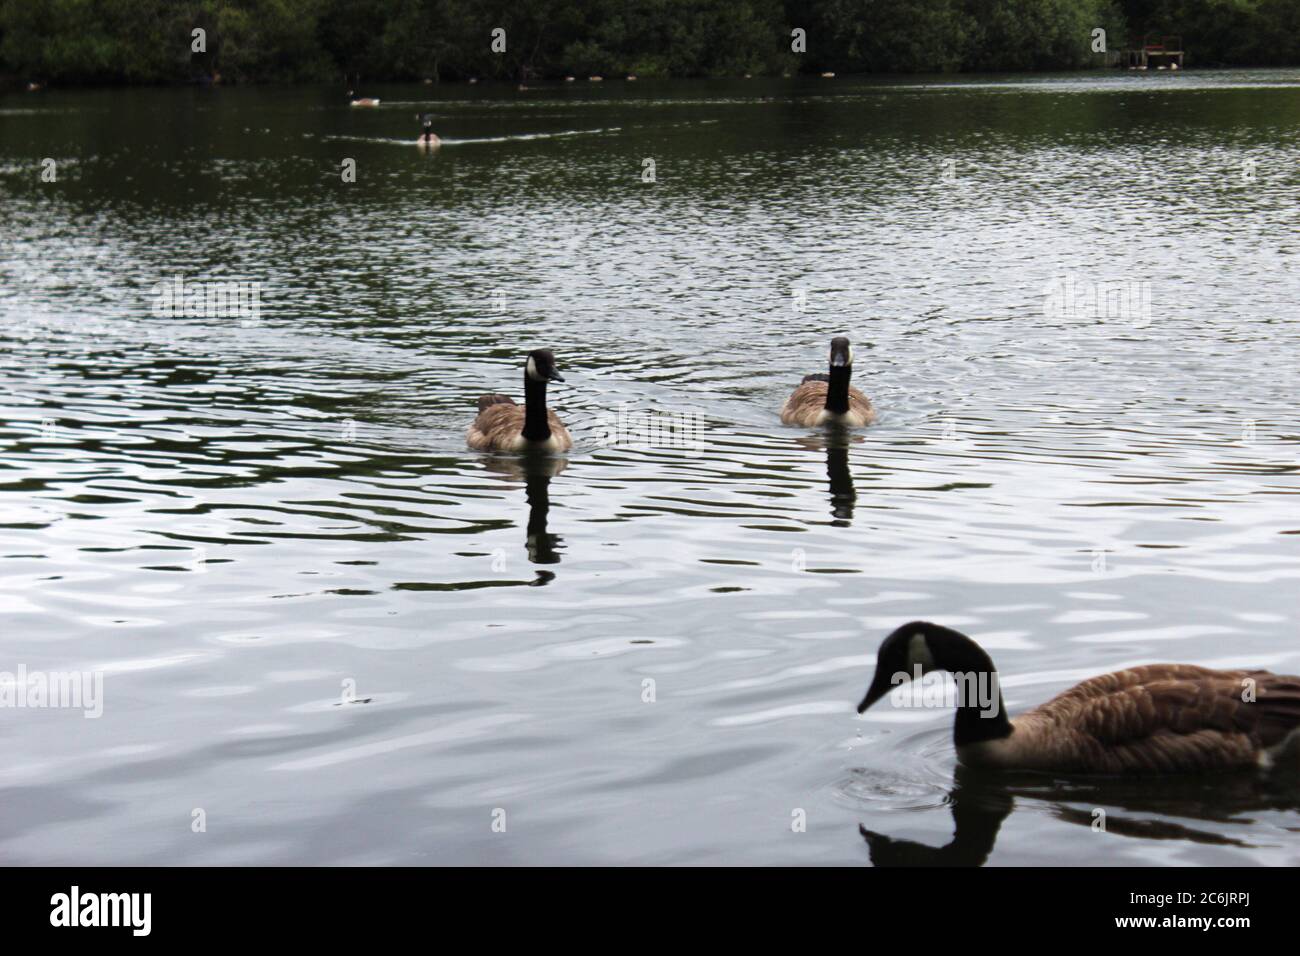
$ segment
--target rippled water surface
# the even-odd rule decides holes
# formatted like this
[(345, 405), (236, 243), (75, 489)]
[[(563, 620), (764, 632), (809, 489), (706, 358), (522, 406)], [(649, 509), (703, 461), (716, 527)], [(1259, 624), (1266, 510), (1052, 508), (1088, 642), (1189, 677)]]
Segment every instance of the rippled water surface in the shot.
[[(955, 776), (947, 709), (854, 711), (885, 633), (910, 618), (931, 618), (971, 632), (998, 660), (1011, 710), (1029, 708), (1087, 675), (1139, 662), (1173, 660), (1298, 672), (1300, 177), (1300, 71), (960, 80), (611, 83), (522, 91), (460, 87), (382, 87), (380, 109), (350, 110), (336, 90), (64, 91), (0, 98), (0, 594), (0, 671), (80, 669), (104, 674), (104, 716), (55, 709), (0, 710), (0, 858), (10, 863), (834, 863), (1300, 863), (1296, 790), (1247, 778), (1139, 783)], [(527, 465), (467, 452), (463, 432), (483, 391), (522, 392), (522, 352), (553, 347), (567, 381), (550, 392), (578, 445), (566, 461)], [(854, 380), (880, 409), (880, 424), (846, 441), (779, 424), (780, 402), (841, 332), (855, 340)], [(260, 282), (259, 319), (155, 315), (155, 284), (171, 278)], [(1149, 308), (1096, 317), (1045, 310), (1045, 291), (1060, 281), (1144, 283)], [(618, 411), (703, 417), (702, 449), (608, 442)], [(430, 155), (411, 146), (426, 108), (447, 145)]]

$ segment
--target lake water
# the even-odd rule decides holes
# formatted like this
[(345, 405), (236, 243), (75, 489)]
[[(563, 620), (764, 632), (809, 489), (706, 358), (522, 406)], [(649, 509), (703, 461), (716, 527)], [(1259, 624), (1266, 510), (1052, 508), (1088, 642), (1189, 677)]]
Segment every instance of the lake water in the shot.
[[(1244, 777), (1158, 782), (955, 776), (950, 709), (880, 707), (855, 716), (884, 634), (921, 617), (966, 630), (995, 656), (1013, 713), (1107, 669), (1165, 660), (1300, 672), (1300, 430), (1294, 404), (1300, 377), (1300, 70), (1211, 73), (575, 84), (544, 88), (379, 86), (379, 109), (350, 109), (338, 89), (56, 91), (0, 98), (0, 591), (0, 672), (79, 670), (103, 676), (102, 717), (67, 708), (0, 710), (0, 859), (12, 864), (772, 863), (1293, 864), (1300, 861), (1296, 791)], [(550, 396), (578, 443), (566, 462), (528, 467), (467, 452), (463, 435), (481, 392), (521, 394), (524, 351), (551, 346), (566, 380)], [(844, 441), (778, 423), (780, 403), (804, 374), (824, 370), (831, 335), (855, 341), (854, 381), (879, 407), (880, 423)], [(258, 315), (157, 315), (156, 285), (258, 282)], [(640, 443), (609, 427), (622, 421), (701, 422), (697, 443)], [(447, 143), (431, 155), (412, 146), (424, 109)]]

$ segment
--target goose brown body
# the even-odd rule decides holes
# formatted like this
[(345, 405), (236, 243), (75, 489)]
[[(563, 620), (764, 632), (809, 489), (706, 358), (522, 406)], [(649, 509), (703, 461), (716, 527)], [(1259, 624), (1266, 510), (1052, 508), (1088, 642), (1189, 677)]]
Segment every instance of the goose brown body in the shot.
[(567, 429), (553, 410), (547, 410), (547, 420), (551, 434), (551, 438), (534, 443), (524, 438), (525, 408), (503, 394), (493, 394), (480, 397), (478, 414), (468, 429), (467, 440), (470, 447), (480, 451), (500, 451), (519, 452), (534, 448), (547, 451), (569, 451), (574, 443)]
[(849, 411), (838, 414), (830, 411), (825, 407), (829, 385), (826, 375), (808, 375), (792, 393), (781, 410), (781, 422), (786, 425), (812, 427), (832, 423), (839, 423), (849, 427), (859, 427), (871, 424), (876, 420), (876, 413), (869, 399), (858, 389), (850, 386), (848, 390)]
[(858, 708), (860, 713), (914, 676), (942, 670), (953, 674), (968, 690), (978, 687), (979, 701), (958, 699), (953, 738), (961, 762), (972, 767), (1109, 774), (1200, 772), (1282, 767), (1300, 772), (1300, 677), (1259, 670), (1215, 670), (1188, 664), (1167, 663), (1144, 665), (1090, 678), (1014, 719), (1007, 718), (991, 658), (970, 638), (952, 629), (919, 620), (896, 629), (880, 646), (873, 682)]
[(1300, 737), (1300, 677), (1274, 674), (1266, 671), (1214, 670), (1186, 664), (1152, 664), (1098, 676), (1080, 683), (1037, 708), (1011, 720), (1012, 732), (1009, 736), (959, 747), (959, 757), (967, 765), (1116, 774), (1196, 772), (1271, 766), (1276, 758), (1288, 756)]

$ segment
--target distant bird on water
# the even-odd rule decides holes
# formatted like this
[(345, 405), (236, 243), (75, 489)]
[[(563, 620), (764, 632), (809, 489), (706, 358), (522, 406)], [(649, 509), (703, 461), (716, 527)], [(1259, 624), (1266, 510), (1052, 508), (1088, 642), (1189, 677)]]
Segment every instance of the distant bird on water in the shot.
[(430, 147), (436, 147), (441, 145), (441, 140), (433, 131), (433, 115), (429, 113), (418, 114), (417, 118), (421, 124), (421, 132), (416, 141), (418, 145)]

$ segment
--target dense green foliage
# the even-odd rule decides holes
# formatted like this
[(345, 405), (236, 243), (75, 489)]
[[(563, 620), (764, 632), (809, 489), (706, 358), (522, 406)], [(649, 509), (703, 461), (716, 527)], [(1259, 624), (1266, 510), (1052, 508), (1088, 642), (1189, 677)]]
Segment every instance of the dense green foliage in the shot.
[[(794, 72), (896, 72), (1063, 69), (1102, 64), (1090, 48), (1092, 29), (1104, 27), (1112, 51), (1146, 30), (1182, 35), (1190, 64), (1300, 64), (1300, 0), (729, 0), (98, 0), (0, 0), (0, 74), (58, 82), (176, 82), (220, 72), (224, 81), (324, 80), (357, 73), (366, 80), (475, 77), (519, 79), (594, 74), (657, 76), (737, 75)], [(191, 52), (191, 30), (206, 30), (206, 52)], [(792, 50), (792, 29), (806, 30), (806, 53)], [(491, 50), (492, 29), (506, 30), (506, 51)]]

